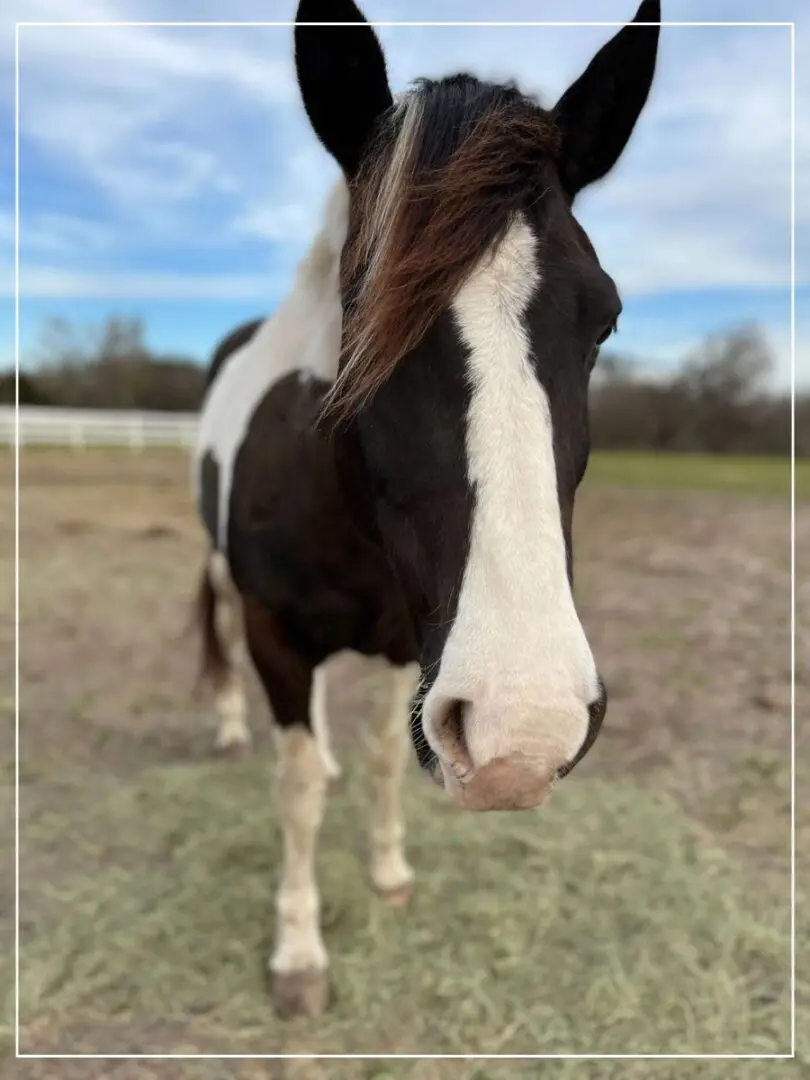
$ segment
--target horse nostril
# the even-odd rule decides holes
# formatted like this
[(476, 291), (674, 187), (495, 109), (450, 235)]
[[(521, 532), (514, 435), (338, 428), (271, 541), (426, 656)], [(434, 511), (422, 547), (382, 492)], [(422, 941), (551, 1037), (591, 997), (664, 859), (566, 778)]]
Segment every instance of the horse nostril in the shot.
[(583, 759), (594, 743), (600, 731), (607, 710), (607, 691), (604, 683), (600, 677), (598, 681), (599, 691), (598, 697), (588, 706), (589, 718), (589, 724), (585, 739), (574, 758), (556, 772), (556, 779), (561, 779), (568, 775), (579, 762)]
[(463, 779), (474, 769), (467, 742), (465, 728), (465, 715), (471, 703), (461, 699), (447, 699), (442, 705), (436, 716), (435, 725), (435, 732), (444, 752), (443, 757), (449, 760), (449, 767), (457, 779)]
[(448, 744), (453, 743), (461, 744), (464, 740), (464, 712), (467, 705), (465, 701), (457, 699), (450, 699), (443, 705), (441, 713), (437, 719), (437, 731)]

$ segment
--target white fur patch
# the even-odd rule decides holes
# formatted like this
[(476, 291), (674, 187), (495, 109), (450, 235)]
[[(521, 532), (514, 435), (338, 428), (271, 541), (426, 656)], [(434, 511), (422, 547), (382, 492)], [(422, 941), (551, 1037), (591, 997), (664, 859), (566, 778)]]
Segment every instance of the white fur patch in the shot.
[(232, 580), (226, 558), (219, 552), (215, 551), (210, 554), (207, 571), (210, 583), (216, 594), (215, 609), (215, 626), (225, 655), (227, 667), (224, 682), (216, 692), (216, 707), (219, 718), (219, 726), (215, 742), (216, 748), (222, 751), (238, 747), (248, 747), (251, 743), (251, 734), (247, 722), (247, 705), (243, 683), (243, 676), (247, 660), (241, 598)]
[(325, 770), (329, 779), (336, 780), (342, 775), (342, 770), (332, 751), (328, 720), (327, 676), (329, 668), (328, 661), (315, 668), (312, 678), (312, 685), (310, 699), (310, 721), (315, 739), (321, 754)]
[(224, 551), (226, 547), (232, 472), (237, 452), (245, 437), (250, 420), (266, 392), (283, 377), (299, 369), (332, 381), (337, 373), (341, 335), (342, 311), (339, 284), (339, 264), (348, 226), (349, 197), (345, 181), (342, 177), (333, 188), (327, 201), (321, 227), (307, 255), (299, 265), (292, 290), (277, 311), (258, 329), (253, 338), (226, 361), (208, 392), (201, 412), (193, 468), (193, 484), (199, 500), (200, 463), (207, 450), (212, 452), (219, 466), (219, 548)]
[(420, 673), (418, 665), (412, 664), (401, 668), (389, 667), (384, 678), (390, 689), (375, 722), (364, 731), (372, 783), (372, 796), (370, 808), (370, 871), (373, 884), (379, 892), (389, 894), (407, 887), (413, 880), (414, 875), (406, 857), (403, 844), (405, 832), (401, 792), (409, 758), (410, 741), (409, 736), (410, 704), (417, 687)]
[(577, 754), (588, 728), (588, 705), (597, 695), (597, 677), (593, 658), (575, 609), (566, 570), (566, 554), (558, 499), (551, 416), (547, 396), (532, 367), (523, 317), (540, 280), (535, 239), (528, 225), (521, 219), (514, 224), (492, 260), (485, 259), (460, 292), (452, 307), (458, 328), (469, 351), (468, 369), (472, 390), (466, 437), (469, 480), (476, 490), (469, 551), (456, 616), (444, 650), (436, 682), (425, 700), (425, 733), (434, 750), (442, 757), (432, 720), (443, 702), (453, 698), (468, 701), (465, 736), (475, 768), (495, 758), (523, 753), (541, 766), (559, 767)]

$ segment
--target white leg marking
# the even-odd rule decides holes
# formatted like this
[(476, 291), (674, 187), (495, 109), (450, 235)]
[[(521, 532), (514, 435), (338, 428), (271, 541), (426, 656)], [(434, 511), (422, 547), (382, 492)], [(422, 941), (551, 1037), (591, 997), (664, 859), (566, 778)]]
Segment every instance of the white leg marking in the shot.
[(219, 750), (251, 746), (252, 738), (246, 719), (247, 707), (243, 684), (243, 674), (246, 662), (246, 653), (240, 597), (232, 581), (224, 555), (214, 551), (209, 562), (209, 577), (216, 594), (216, 629), (228, 661), (228, 670), (224, 684), (218, 689), (215, 702), (220, 721), (214, 746)]
[(252, 740), (251, 733), (246, 721), (246, 701), (239, 675), (233, 671), (229, 674), (227, 683), (217, 692), (216, 705), (220, 720), (215, 740), (215, 748), (223, 751), (233, 748), (250, 747)]
[(275, 949), (270, 960), (270, 971), (279, 975), (327, 970), (328, 956), (321, 935), (319, 918), (320, 902), (314, 870), (315, 843), (322, 818), (326, 785), (326, 774), (321, 753), (313, 736), (300, 725), (287, 729), (276, 729), (277, 763), (276, 798), (283, 840), (283, 861), (282, 878), (277, 897), (277, 932)]
[(414, 874), (405, 856), (403, 845), (405, 831), (401, 799), (402, 784), (409, 754), (409, 707), (419, 679), (419, 669), (416, 664), (389, 670), (390, 690), (382, 715), (375, 716), (373, 729), (365, 733), (372, 783), (370, 834), (370, 872), (373, 885), (379, 892), (392, 894), (405, 889), (413, 882)]
[(328, 726), (327, 697), (327, 676), (328, 664), (323, 664), (316, 668), (313, 675), (310, 710), (310, 718), (314, 735), (322, 757), (327, 777), (331, 780), (338, 780), (342, 774), (342, 770), (332, 751)]

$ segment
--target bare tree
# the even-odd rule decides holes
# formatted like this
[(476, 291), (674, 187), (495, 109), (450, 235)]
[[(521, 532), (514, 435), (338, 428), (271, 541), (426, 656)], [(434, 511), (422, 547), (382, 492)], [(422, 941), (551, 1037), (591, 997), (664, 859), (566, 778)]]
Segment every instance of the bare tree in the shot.
[(205, 376), (200, 366), (183, 357), (166, 357), (153, 354), (146, 345), (144, 324), (140, 319), (112, 316), (99, 326), (78, 328), (63, 319), (51, 319), (44, 325), (32, 354), (37, 364), (36, 380), (43, 393), (56, 403), (71, 407), (191, 410), (198, 408)]
[(760, 331), (754, 326), (745, 326), (726, 334), (712, 336), (695, 352), (686, 359), (680, 374), (673, 383), (673, 390), (680, 393), (688, 413), (684, 420), (692, 429), (695, 441), (700, 449), (710, 452), (719, 452), (742, 449), (745, 444), (750, 442), (757, 411), (752, 405), (761, 396), (763, 382), (774, 366), (772, 355)]
[[(653, 380), (639, 376), (627, 359), (614, 356), (600, 358), (592, 394), (591, 411), (594, 445), (608, 448), (642, 448), (709, 452), (790, 453), (790, 401), (785, 397), (766, 392), (765, 381), (773, 367), (773, 356), (761, 331), (755, 325), (745, 325), (724, 334), (713, 335), (685, 359), (672, 377)], [(797, 420), (797, 453), (801, 453), (810, 436), (802, 438)], [(797, 418), (810, 407), (797, 402)]]

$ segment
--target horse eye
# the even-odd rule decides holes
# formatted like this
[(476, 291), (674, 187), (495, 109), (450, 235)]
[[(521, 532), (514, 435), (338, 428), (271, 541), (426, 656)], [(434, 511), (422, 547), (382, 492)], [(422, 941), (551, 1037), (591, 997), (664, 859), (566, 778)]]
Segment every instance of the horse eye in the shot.
[(596, 345), (598, 347), (605, 343), (611, 335), (615, 332), (616, 328), (616, 323), (612, 323), (602, 334), (597, 340)]

